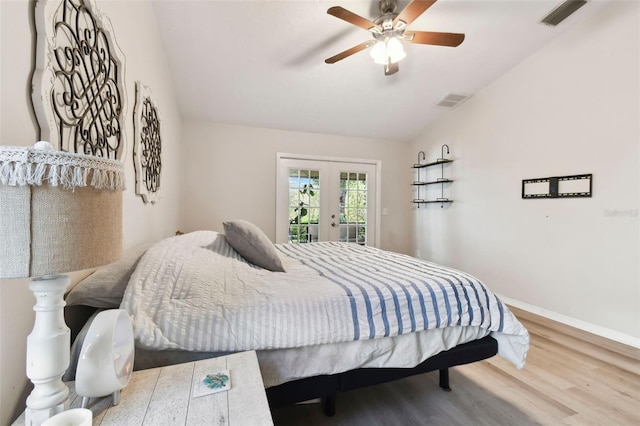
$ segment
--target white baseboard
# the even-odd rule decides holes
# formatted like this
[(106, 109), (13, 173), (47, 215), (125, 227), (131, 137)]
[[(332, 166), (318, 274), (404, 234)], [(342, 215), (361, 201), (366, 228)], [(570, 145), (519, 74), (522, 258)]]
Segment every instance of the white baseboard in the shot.
[(581, 330), (633, 347), (640, 349), (640, 338), (636, 337), (610, 329), (593, 324), (564, 315), (516, 300), (502, 295), (498, 295), (501, 301), (516, 308), (520, 309)]

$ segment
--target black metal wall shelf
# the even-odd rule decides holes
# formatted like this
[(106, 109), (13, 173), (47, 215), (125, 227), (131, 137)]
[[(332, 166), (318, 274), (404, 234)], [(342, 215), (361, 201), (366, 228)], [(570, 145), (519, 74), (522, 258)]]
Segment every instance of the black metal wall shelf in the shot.
[[(414, 168), (423, 168), (436, 165), (453, 162), (455, 160), (443, 159), (438, 159), (437, 161), (429, 163), (421, 164), (417, 163), (412, 166)], [(419, 157), (421, 152), (424, 156), (424, 151), (420, 151), (419, 155)]]
[(435, 181), (430, 181), (426, 182), (416, 181), (412, 183), (412, 185), (417, 186), (427, 185), (445, 183), (450, 183), (454, 181), (450, 179), (439, 179)]
[(439, 203), (452, 203), (453, 201), (454, 200), (444, 199), (430, 200), (426, 200), (414, 199), (412, 202), (416, 204), (420, 204)]
[[(441, 148), (442, 153), (441, 158), (437, 159), (436, 161), (422, 164), (420, 163), (421, 159), (425, 161), (425, 154), (422, 150), (418, 154), (418, 162), (411, 167), (417, 170), (417, 180), (411, 184), (418, 187), (418, 198), (412, 200), (413, 203), (418, 205), (423, 204), (440, 203), (442, 208), (445, 203), (450, 203), (454, 201), (444, 196), (444, 188), (445, 184), (453, 182), (453, 179), (444, 178), (444, 165), (454, 161), (449, 159), (444, 159), (445, 149), (446, 146), (446, 153), (449, 154), (449, 147), (445, 144)], [(420, 188), (429, 185), (435, 185), (440, 183), (441, 187), (441, 197), (434, 200), (427, 200), (420, 198)], [(420, 170), (432, 166), (436, 166), (441, 165), (441, 177), (431, 181), (423, 181), (420, 177)]]

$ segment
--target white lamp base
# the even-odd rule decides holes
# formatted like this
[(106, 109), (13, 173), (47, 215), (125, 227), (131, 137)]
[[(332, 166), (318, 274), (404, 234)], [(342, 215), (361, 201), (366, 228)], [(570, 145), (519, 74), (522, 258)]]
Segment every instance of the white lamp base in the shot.
[(70, 331), (64, 320), (64, 294), (70, 282), (69, 276), (64, 275), (38, 277), (31, 281), (29, 287), (36, 298), (34, 309), (36, 313), (34, 327), (31, 333), (27, 338), (27, 375), (34, 385), (34, 389), (26, 400), (27, 406), (25, 413), (25, 424), (29, 426), (38, 426), (51, 417), (69, 408), (68, 395), (70, 391), (61, 379), (69, 366), (70, 352)]

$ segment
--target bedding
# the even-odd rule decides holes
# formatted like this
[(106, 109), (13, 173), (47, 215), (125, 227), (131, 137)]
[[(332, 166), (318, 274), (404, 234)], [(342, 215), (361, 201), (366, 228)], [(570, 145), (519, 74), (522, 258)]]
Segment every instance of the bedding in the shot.
[[(412, 368), (434, 355), (462, 344), (477, 340), (489, 334), (487, 330), (476, 327), (450, 327), (439, 329), (422, 331), (395, 337), (292, 348), (269, 350), (258, 350), (257, 355), (264, 384), (268, 388), (304, 378), (322, 375), (331, 375), (359, 368)], [(134, 370), (141, 370), (226, 355), (232, 352), (197, 352), (178, 350), (155, 350), (136, 348)], [(102, 310), (97, 310), (82, 327), (72, 345), (70, 366), (62, 380), (66, 381), (74, 380), (76, 368), (84, 339), (93, 319)]]
[(98, 308), (118, 308), (120, 305), (130, 278), (139, 260), (147, 249), (153, 245), (153, 243), (144, 243), (131, 248), (125, 251), (120, 259), (112, 263), (97, 268), (94, 272), (74, 286), (65, 297), (66, 306), (82, 305)]
[[(415, 340), (430, 333), (437, 337), (426, 340), (444, 342), (438, 349), (434, 347), (417, 356), (423, 357), (454, 346), (462, 341), (490, 334), (498, 341), (499, 353), (519, 367), (523, 367), (528, 346), (528, 333), (503, 303), (477, 279), (465, 273), (404, 255), (347, 243), (318, 243), (294, 245), (275, 245), (287, 273), (274, 273), (249, 262), (231, 247), (224, 235), (211, 231), (200, 231), (163, 240), (147, 250), (132, 275), (121, 305), (132, 317), (137, 347), (150, 350), (175, 350), (218, 353), (253, 349), (265, 354), (302, 348), (296, 355), (280, 355), (297, 357), (306, 350), (325, 350), (324, 358), (336, 347), (383, 344), (395, 347), (402, 341)], [(350, 357), (356, 359), (348, 365), (337, 366), (339, 370), (355, 368), (368, 360), (358, 359), (357, 352), (372, 353), (353, 348)], [(276, 372), (271, 383), (293, 379)], [(376, 365), (385, 365), (383, 352)], [(445, 335), (457, 336), (447, 342)], [(303, 376), (315, 371), (301, 371)]]

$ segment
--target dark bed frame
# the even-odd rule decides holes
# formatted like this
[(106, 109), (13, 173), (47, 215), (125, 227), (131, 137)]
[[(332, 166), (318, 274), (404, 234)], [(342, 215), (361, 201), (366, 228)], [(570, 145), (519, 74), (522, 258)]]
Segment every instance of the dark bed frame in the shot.
[(286, 383), (265, 389), (271, 408), (289, 405), (308, 400), (321, 398), (325, 415), (332, 417), (335, 413), (335, 400), (338, 393), (373, 385), (385, 383), (418, 374), (439, 370), (439, 386), (446, 391), (451, 391), (449, 383), (449, 368), (478, 361), (489, 358), (497, 354), (498, 345), (496, 340), (489, 336), (459, 345), (447, 351), (442, 352), (430, 358), (413, 368), (364, 368), (352, 370), (332, 375), (324, 375), (306, 378)]
[[(439, 386), (446, 391), (450, 391), (449, 378), (449, 368), (487, 359), (497, 354), (498, 348), (497, 340), (488, 336), (463, 344), (435, 355), (413, 368), (366, 368), (356, 369), (332, 375), (322, 375), (296, 380), (265, 389), (271, 409), (314, 399), (321, 399), (324, 414), (328, 416), (334, 416), (336, 396), (340, 392), (344, 392), (364, 387), (393, 381), (414, 375), (439, 370)], [(73, 342), (79, 331), (96, 309), (88, 306), (71, 306), (65, 308), (65, 320), (71, 331), (71, 341)], [(200, 359), (207, 356), (199, 356), (194, 353), (194, 359)]]

